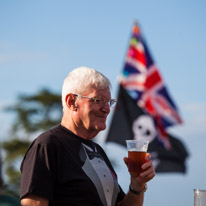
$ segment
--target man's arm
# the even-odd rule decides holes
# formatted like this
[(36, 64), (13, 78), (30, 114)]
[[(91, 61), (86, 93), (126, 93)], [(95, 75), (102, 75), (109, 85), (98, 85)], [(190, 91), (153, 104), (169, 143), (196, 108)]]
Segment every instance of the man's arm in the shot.
[(21, 200), (21, 206), (48, 206), (49, 204), (49, 203), (48, 199), (42, 197), (37, 195), (31, 194), (30, 194), (26, 196)]
[(129, 191), (125, 197), (122, 201), (118, 203), (118, 206), (134, 206), (132, 205), (137, 206), (143, 206), (144, 196), (144, 192), (140, 193), (139, 195), (133, 194), (133, 193)]
[[(155, 175), (155, 170), (151, 160), (150, 161), (150, 157), (149, 153), (146, 157), (146, 161), (148, 161), (142, 165), (142, 169), (145, 170), (138, 176), (133, 175), (135, 174), (130, 174), (131, 176), (130, 188), (129, 191), (121, 202), (118, 203), (118, 206), (143, 206), (144, 197), (144, 193), (146, 185), (146, 182), (150, 181)], [(124, 159), (126, 166), (128, 162), (128, 158), (124, 158)]]

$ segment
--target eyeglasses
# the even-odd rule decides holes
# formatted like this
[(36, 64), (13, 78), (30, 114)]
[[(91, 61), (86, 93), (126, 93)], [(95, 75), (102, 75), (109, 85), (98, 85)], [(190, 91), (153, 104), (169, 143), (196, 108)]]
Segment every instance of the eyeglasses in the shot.
[(115, 105), (117, 101), (114, 99), (109, 99), (109, 100), (104, 98), (92, 97), (84, 96), (77, 94), (73, 94), (74, 96), (82, 98), (86, 98), (95, 103), (96, 104), (98, 104), (105, 105), (103, 104), (108, 103), (110, 107), (114, 106)]

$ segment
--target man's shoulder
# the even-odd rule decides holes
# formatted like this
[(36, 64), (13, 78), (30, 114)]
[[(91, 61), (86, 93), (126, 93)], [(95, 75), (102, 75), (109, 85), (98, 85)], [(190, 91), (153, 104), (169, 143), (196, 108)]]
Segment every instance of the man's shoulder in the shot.
[(65, 135), (64, 131), (62, 131), (60, 127), (58, 126), (60, 125), (56, 126), (55, 127), (48, 130), (42, 133), (34, 140), (34, 144), (36, 145), (39, 144), (44, 145), (53, 144), (57, 144), (61, 138)]
[(63, 127), (60, 125), (58, 125), (42, 133), (34, 140), (33, 145), (51, 145), (56, 144), (54, 145), (63, 144), (69, 144), (69, 146), (73, 142), (77, 140), (76, 136), (72, 133), (68, 131)]

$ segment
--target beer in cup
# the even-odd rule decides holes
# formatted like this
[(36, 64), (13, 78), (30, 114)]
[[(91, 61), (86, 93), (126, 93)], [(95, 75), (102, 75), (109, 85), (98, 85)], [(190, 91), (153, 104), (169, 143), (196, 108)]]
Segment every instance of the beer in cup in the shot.
[(135, 175), (139, 175), (142, 171), (141, 167), (145, 162), (145, 157), (147, 152), (149, 141), (145, 140), (126, 140), (128, 153), (128, 168), (129, 172), (135, 174)]

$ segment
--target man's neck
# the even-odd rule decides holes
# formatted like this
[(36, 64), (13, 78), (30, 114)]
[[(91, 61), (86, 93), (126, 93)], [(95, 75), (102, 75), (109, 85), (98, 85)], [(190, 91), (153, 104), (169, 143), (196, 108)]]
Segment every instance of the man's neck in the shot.
[(63, 117), (61, 123), (62, 126), (66, 128), (73, 133), (78, 136), (84, 139), (90, 140), (94, 138), (98, 133), (98, 131), (90, 131), (83, 126), (78, 125), (73, 122), (75, 121), (69, 121), (66, 117), (65, 119), (63, 115)]

